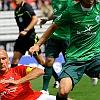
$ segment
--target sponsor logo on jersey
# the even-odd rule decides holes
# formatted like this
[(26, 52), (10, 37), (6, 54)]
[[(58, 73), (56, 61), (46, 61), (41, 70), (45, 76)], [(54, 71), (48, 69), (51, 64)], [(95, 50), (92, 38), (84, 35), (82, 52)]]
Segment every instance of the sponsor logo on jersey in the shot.
[(92, 27), (91, 25), (87, 25), (85, 28), (85, 30), (80, 32), (78, 31), (77, 30), (77, 34), (82, 34), (89, 35), (96, 34), (96, 32), (93, 32), (91, 31)]
[(58, 16), (57, 19), (60, 20), (62, 16), (62, 14)]

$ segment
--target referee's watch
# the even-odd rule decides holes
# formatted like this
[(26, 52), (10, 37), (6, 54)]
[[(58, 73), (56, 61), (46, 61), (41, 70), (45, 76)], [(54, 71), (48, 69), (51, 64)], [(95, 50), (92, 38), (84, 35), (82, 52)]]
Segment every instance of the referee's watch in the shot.
[(28, 30), (26, 29), (23, 30), (26, 32), (28, 32)]

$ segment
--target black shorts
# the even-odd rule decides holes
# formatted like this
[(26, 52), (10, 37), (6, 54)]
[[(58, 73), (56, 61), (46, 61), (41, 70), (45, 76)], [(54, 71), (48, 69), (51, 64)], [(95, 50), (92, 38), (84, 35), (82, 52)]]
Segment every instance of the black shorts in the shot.
[[(38, 35), (36, 33), (35, 35), (31, 35), (26, 37), (19, 36), (15, 43), (14, 47), (14, 51), (17, 51), (23, 54), (24, 56), (27, 50), (28, 51), (30, 47), (34, 46), (37, 42), (39, 39), (38, 40)], [(39, 50), (39, 52), (34, 53), (33, 56), (36, 56), (41, 53), (41, 50)]]

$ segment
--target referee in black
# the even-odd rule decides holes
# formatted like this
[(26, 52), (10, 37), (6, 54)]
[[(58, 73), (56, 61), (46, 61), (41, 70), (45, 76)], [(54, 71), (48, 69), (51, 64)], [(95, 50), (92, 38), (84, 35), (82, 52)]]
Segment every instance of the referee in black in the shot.
[[(24, 54), (25, 56), (26, 51), (28, 51), (30, 47), (35, 45), (36, 44), (38, 40), (38, 36), (35, 32), (34, 26), (37, 24), (38, 20), (38, 19), (33, 9), (32, 10), (32, 6), (30, 4), (26, 3), (22, 0), (13, 0), (13, 1), (16, 5), (17, 6), (15, 10), (15, 19), (17, 24), (19, 28), (19, 35), (17, 39), (16, 40), (14, 47), (14, 54), (12, 60), (11, 67), (13, 67), (17, 66), (19, 61)], [(44, 65), (45, 63), (45, 59), (44, 59), (42, 54), (40, 49), (39, 52), (35, 52), (33, 55), (35, 59), (36, 59), (39, 64)]]

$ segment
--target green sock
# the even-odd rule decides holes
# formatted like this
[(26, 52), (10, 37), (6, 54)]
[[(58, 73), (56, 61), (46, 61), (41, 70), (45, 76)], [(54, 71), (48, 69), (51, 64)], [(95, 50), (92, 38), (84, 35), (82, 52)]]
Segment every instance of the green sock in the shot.
[(66, 98), (61, 98), (58, 94), (57, 92), (56, 99), (57, 100), (68, 100), (67, 95)]
[(49, 82), (51, 78), (53, 71), (53, 67), (51, 66), (45, 66), (44, 72), (45, 72), (44, 76), (43, 77), (43, 86), (42, 90), (47, 90), (48, 88)]

